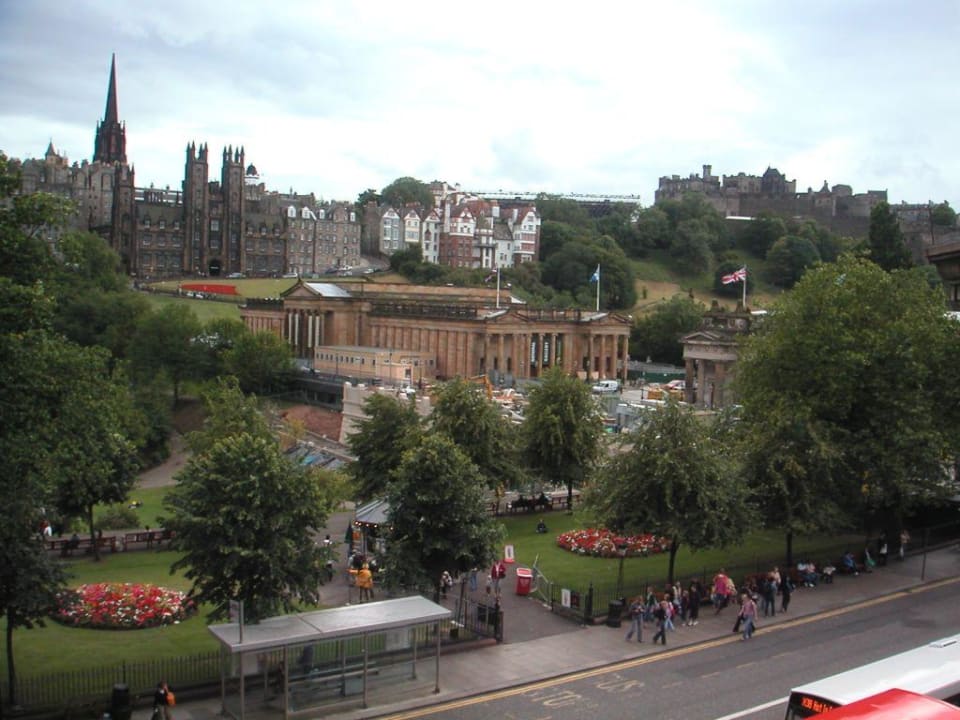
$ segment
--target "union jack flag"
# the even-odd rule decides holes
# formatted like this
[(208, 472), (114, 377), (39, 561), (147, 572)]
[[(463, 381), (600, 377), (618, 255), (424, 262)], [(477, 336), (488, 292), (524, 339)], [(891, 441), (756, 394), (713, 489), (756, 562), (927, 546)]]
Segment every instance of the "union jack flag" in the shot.
[(747, 270), (745, 266), (729, 274), (722, 276), (721, 281), (723, 285), (731, 284), (737, 282), (744, 282), (747, 277)]

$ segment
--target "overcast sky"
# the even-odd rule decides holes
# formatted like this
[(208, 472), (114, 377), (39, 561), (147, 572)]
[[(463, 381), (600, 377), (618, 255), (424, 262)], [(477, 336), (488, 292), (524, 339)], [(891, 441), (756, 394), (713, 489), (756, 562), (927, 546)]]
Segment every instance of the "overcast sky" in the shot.
[(891, 202), (960, 201), (960, 149), (956, 125), (960, 114), (960, 3), (956, 0), (876, 0), (625, 2), (300, 2), (162, 0), (156, 3), (95, 0), (0, 0), (0, 150), (14, 157), (42, 157), (49, 140), (72, 161), (92, 157), (95, 125), (103, 115), (111, 53), (117, 56), (120, 116), (127, 126), (127, 157), (136, 166), (137, 185), (180, 186), (187, 142), (209, 143), (216, 180), (223, 146), (242, 145), (270, 189), (314, 192), (325, 199), (353, 199), (366, 188), (381, 188), (399, 176), (446, 180), (470, 190), (633, 194), (650, 205), (660, 175), (699, 173), (705, 163), (717, 174), (761, 173), (771, 165), (797, 181), (798, 190), (843, 182), (857, 191), (887, 189)]

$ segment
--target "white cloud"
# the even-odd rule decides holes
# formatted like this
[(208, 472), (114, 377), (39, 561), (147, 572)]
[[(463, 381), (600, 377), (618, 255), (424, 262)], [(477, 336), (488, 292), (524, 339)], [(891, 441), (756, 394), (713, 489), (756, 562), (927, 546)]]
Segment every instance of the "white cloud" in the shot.
[(951, 87), (960, 7), (946, 0), (923, 3), (819, 0), (796, 7), (745, 0), (720, 4), (703, 2), (595, 4), (489, 2), (481, 5), (309, 2), (233, 2), (226, 14), (220, 6), (175, 0), (158, 5), (134, 4), (119, 14), (112, 0), (77, 0), (68, 18), (56, 0), (0, 4), (7, 41), (0, 49), (1, 149), (16, 156), (41, 155), (50, 138), (75, 161), (91, 156), (95, 124), (102, 114), (110, 54), (117, 51), (121, 116), (128, 126), (128, 154), (141, 184), (180, 185), (187, 142), (207, 142), (215, 158), (223, 145), (243, 146), (270, 186), (346, 199), (407, 174), (485, 189), (636, 193), (651, 201), (659, 175), (696, 173), (707, 162), (717, 174), (759, 173), (772, 164), (802, 187), (846, 182), (858, 190), (887, 188), (893, 201), (958, 197), (960, 187), (952, 172), (958, 153), (951, 122), (959, 103)]

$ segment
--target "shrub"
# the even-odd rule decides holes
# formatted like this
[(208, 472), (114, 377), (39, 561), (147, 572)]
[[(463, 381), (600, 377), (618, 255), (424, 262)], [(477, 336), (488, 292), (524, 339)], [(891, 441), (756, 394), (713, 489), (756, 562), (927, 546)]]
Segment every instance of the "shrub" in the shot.
[(138, 527), (140, 526), (140, 521), (136, 510), (123, 504), (115, 504), (106, 508), (98, 518), (95, 524), (97, 529), (108, 530), (114, 530)]

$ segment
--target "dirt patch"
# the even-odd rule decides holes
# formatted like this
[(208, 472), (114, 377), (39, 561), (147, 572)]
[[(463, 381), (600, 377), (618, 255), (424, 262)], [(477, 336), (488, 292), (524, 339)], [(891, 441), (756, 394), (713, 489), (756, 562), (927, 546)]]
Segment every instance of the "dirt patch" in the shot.
[(322, 436), (335, 441), (339, 440), (341, 424), (341, 414), (336, 411), (309, 405), (300, 405), (284, 409), (280, 414), (286, 422), (294, 424), (302, 424), (304, 429), (314, 434)]
[(173, 425), (176, 431), (182, 435), (202, 429), (203, 424), (205, 417), (205, 411), (202, 402), (196, 398), (181, 398), (173, 414)]

